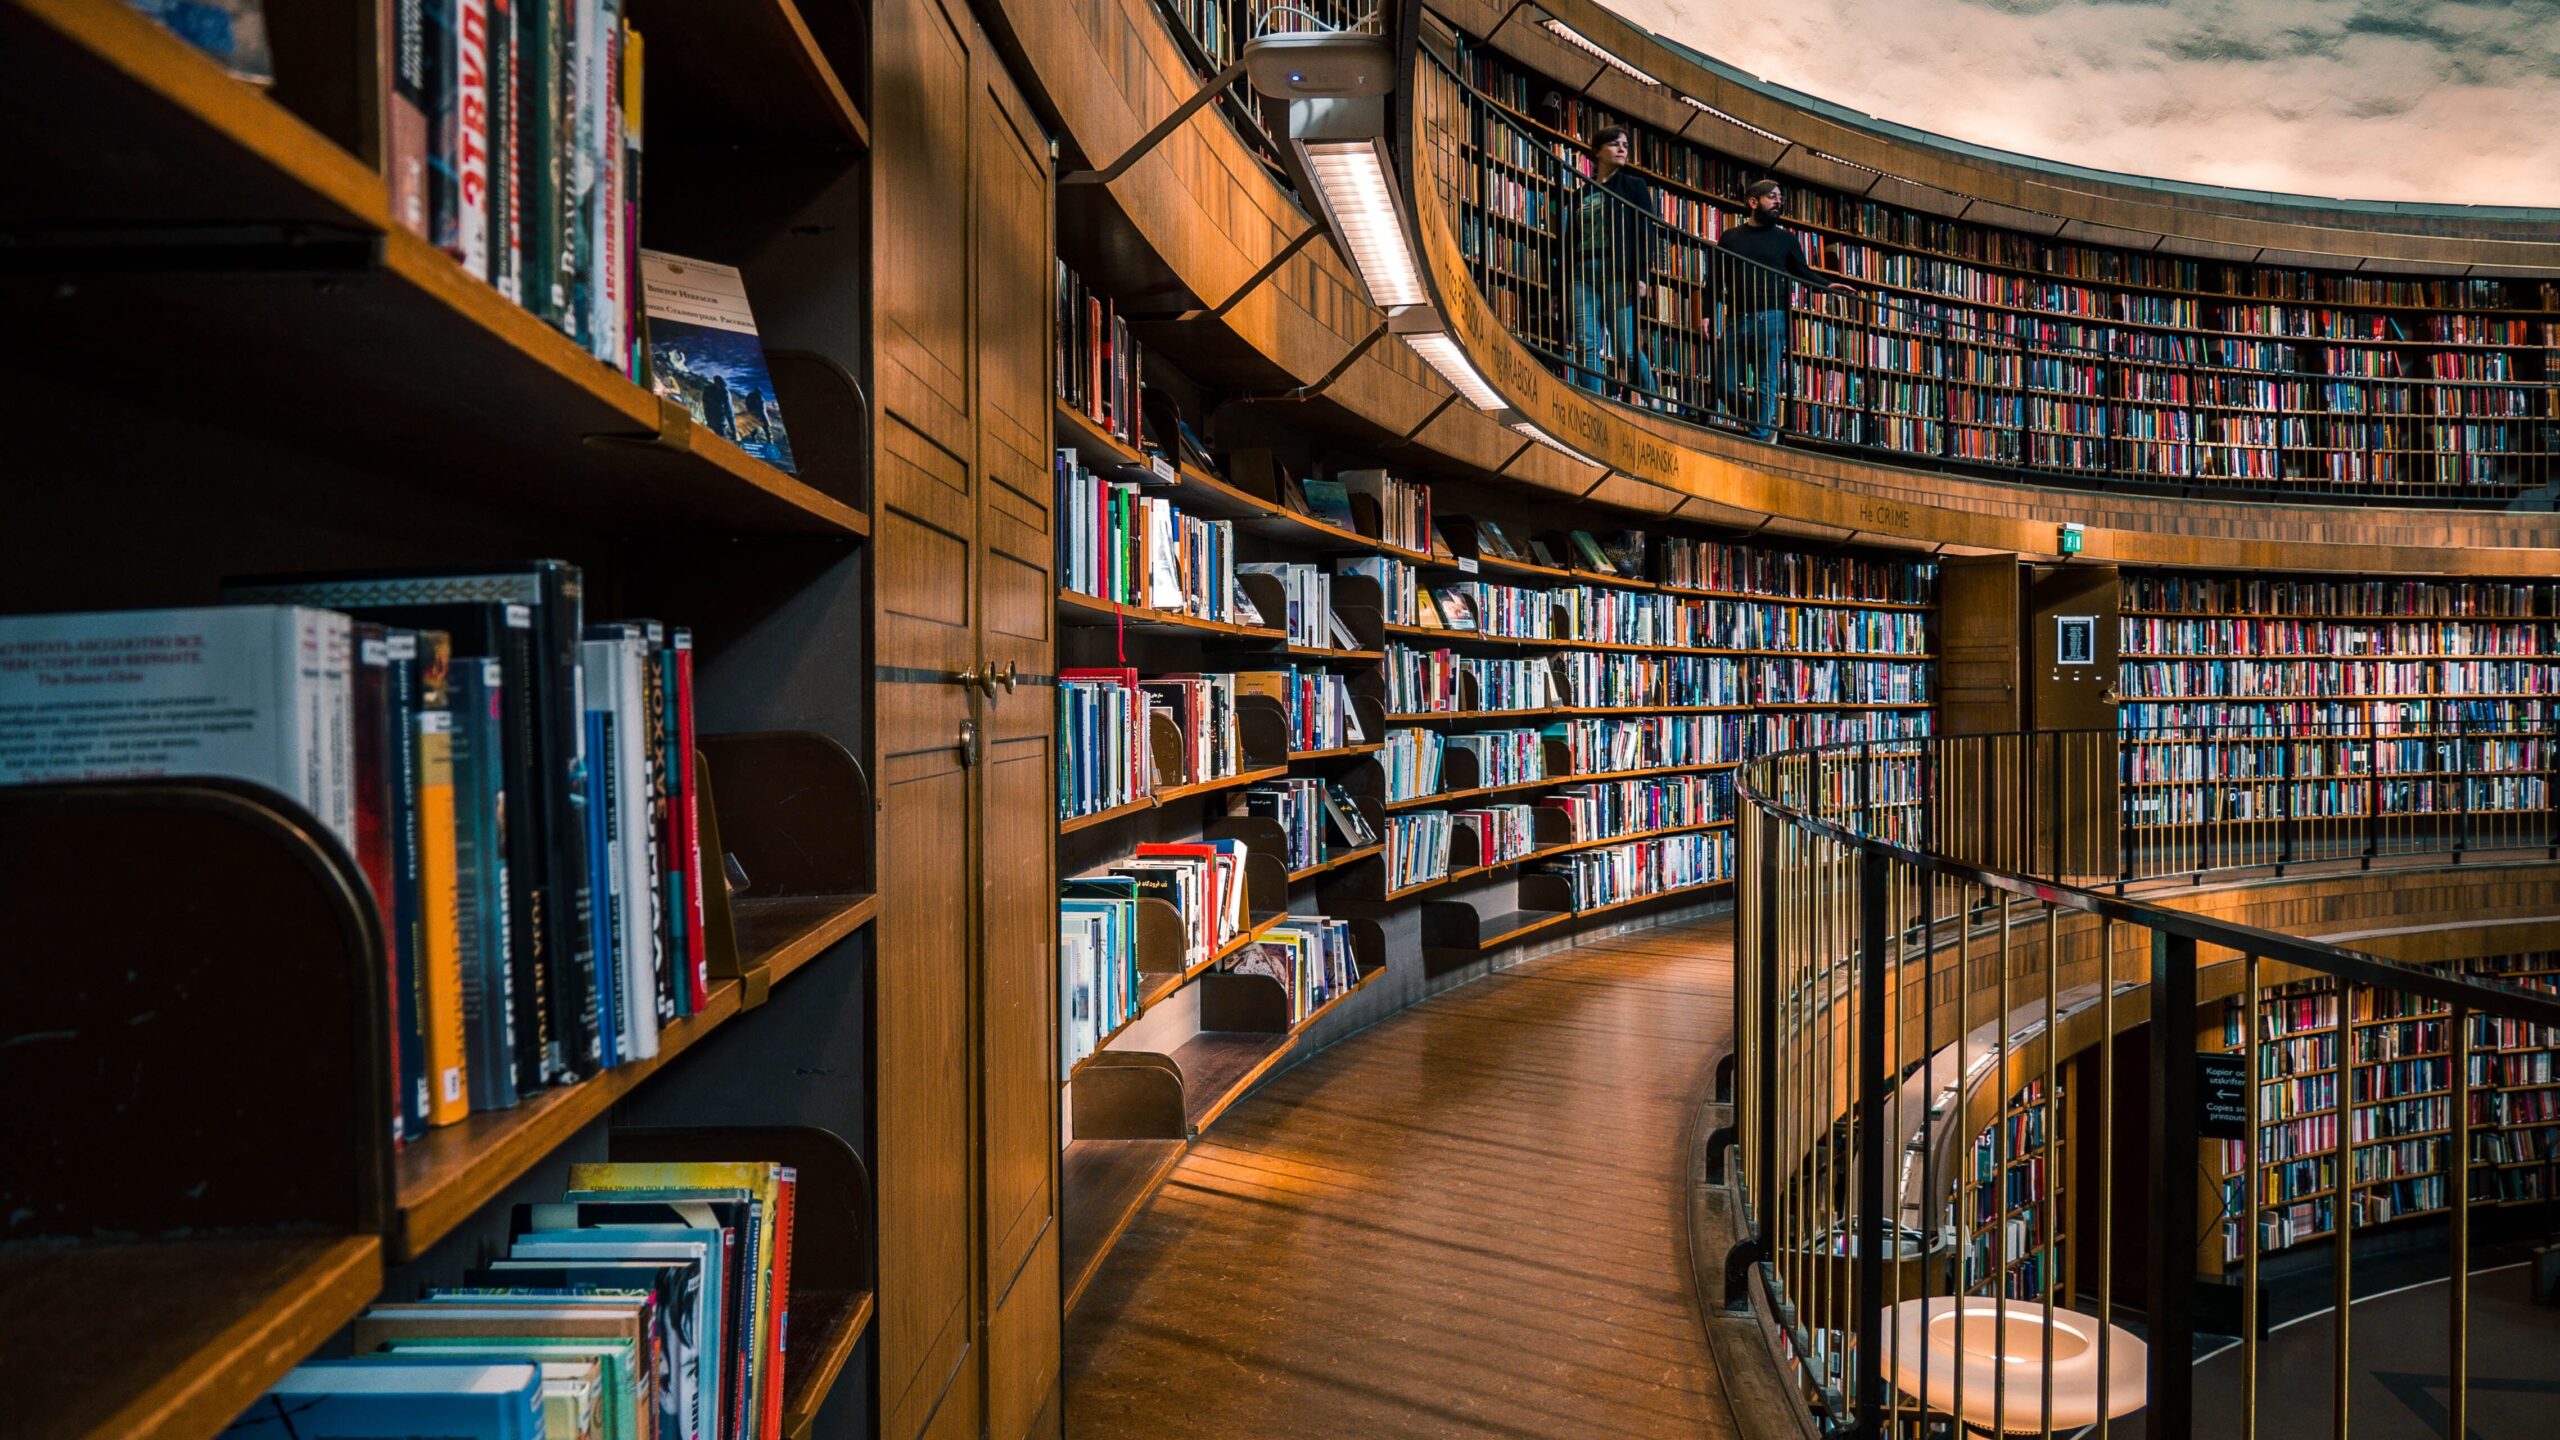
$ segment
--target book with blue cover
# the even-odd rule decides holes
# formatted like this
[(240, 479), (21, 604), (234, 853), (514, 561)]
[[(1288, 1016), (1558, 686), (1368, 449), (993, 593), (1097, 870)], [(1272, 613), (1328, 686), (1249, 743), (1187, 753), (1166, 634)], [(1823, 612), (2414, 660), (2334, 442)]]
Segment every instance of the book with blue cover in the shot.
[(405, 1363), (394, 1357), (310, 1361), (290, 1371), (222, 1433), (223, 1440), (480, 1440), (544, 1440), (540, 1368), (526, 1359), (482, 1357), (477, 1364)]
[(656, 393), (684, 405), (698, 423), (784, 471), (796, 473), (792, 451), (741, 273), (734, 267), (642, 249), (640, 272), (646, 301), (652, 385)]

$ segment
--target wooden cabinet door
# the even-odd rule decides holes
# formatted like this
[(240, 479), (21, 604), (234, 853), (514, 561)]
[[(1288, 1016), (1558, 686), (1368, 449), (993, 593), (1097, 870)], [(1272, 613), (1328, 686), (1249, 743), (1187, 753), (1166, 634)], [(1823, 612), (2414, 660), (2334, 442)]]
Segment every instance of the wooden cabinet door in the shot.
[(873, 203), (877, 426), (874, 596), (882, 912), (876, 924), (873, 1089), (878, 1242), (877, 1408), (885, 1440), (979, 1435), (981, 1288), (972, 1219), (976, 1203), (975, 1005), (977, 749), (978, 697), (954, 677), (978, 664), (981, 477), (968, 405), (970, 252), (955, 240), (968, 226), (968, 115), (974, 22), (935, 0), (881, 0), (875, 10)]
[(1019, 1437), (1059, 1431), (1054, 748), (1050, 317), (1054, 274), (1049, 146), (988, 38), (964, 7), (941, 0), (881, 0), (876, 12), (874, 152), (879, 423), (876, 626), (882, 805), (875, 1079), (879, 1223), (879, 1405), (883, 1437)]
[(981, 790), (981, 1116), (984, 1141), (983, 1262), (989, 1309), (985, 1341), (986, 1433), (994, 1440), (1018, 1440), (1038, 1427), (1056, 1436), (1060, 1313), (1057, 1217), (1058, 1101), (1055, 870), (1053, 574), (1050, 335), (1054, 275), (1048, 147), (1017, 92), (990, 66), (973, 98), (971, 167), (976, 286), (983, 665), (1018, 679), (991, 698)]

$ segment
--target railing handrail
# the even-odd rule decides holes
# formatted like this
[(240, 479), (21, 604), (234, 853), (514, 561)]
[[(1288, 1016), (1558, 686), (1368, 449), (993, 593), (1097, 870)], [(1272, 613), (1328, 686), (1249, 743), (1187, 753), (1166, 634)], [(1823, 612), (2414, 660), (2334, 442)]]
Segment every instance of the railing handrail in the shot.
[[(1953, 858), (1863, 832), (1803, 810), (1772, 796), (1760, 777), (1778, 763), (1867, 758), (1878, 742), (1903, 747), (1933, 747), (1947, 737), (1900, 737), (1888, 742), (1852, 741), (1801, 747), (1751, 759), (1734, 771), (1737, 814), (1744, 805), (1864, 855), (1876, 855), (1923, 872), (2103, 919), (2137, 924), (2157, 932), (2357, 983), (2407, 990), (2476, 1012), (2540, 1025), (2560, 1026), (2560, 996), (2469, 980), (2326, 943), (2210, 917), (2096, 889)], [(2008, 731), (2021, 738), (2037, 735), (2118, 736), (2114, 730)]]

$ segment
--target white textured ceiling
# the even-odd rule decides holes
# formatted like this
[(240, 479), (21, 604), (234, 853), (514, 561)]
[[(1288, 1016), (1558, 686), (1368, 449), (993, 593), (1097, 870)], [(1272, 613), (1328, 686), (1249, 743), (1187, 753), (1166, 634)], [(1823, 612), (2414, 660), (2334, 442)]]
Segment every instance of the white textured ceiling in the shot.
[(2171, 179), (2344, 198), (2505, 205), (2560, 206), (2560, 0), (2465, 5), (2435, 0), (2076, 0), (1602, 0), (1627, 19), (1745, 72), (1896, 123), (2052, 160)]

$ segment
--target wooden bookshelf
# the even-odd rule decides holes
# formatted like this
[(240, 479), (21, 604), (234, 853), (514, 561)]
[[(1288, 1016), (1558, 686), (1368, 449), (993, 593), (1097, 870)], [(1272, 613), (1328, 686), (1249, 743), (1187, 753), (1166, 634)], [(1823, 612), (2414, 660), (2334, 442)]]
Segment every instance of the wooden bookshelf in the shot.
[[(1821, 440), (1925, 456), (1930, 463), (2044, 471), (2068, 482), (2122, 476), (2162, 485), (2347, 492), (2355, 499), (2445, 494), (2497, 499), (2538, 479), (2554, 452), (2531, 416), (2528, 387), (2560, 377), (2560, 300), (2547, 282), (2332, 272), (2134, 252), (1922, 213), (1856, 194), (1791, 181), (1789, 224), (1809, 238), (1813, 263), (1931, 320), (1866, 315), (1822, 297), (1804, 311), (1855, 339), (1878, 333), (1918, 357), (1853, 403), (1805, 392), (1792, 404), (1789, 425)], [(1458, 104), (1473, 109), (1472, 148), (1459, 163), (1484, 178), (1458, 198), (1462, 225), (1488, 233), (1466, 260), (1495, 313), (1552, 351), (1566, 342), (1539, 328), (1562, 309), (1553, 281), (1538, 274), (1560, 250), (1553, 218), (1513, 212), (1521, 190), (1549, 197), (1587, 163), (1578, 133), (1625, 121), (1634, 132), (1634, 170), (1657, 184), (1687, 245), (1708, 246), (1738, 217), (1741, 186), (1763, 167), (1615, 114), (1591, 96), (1462, 35), (1454, 72)], [(1667, 387), (1701, 404), (1712, 396), (1708, 358), (1675, 256), (1641, 319)], [(2020, 364), (2022, 332), (2056, 348), (2048, 372)], [(1799, 373), (1838, 375), (1844, 362), (1797, 347)], [(2330, 422), (2322, 434), (2279, 432), (2292, 414)], [(1932, 359), (1981, 356), (1983, 379)], [(2015, 404), (2006, 414), (1963, 406), (1969, 395)], [(2358, 392), (2307, 409), (2329, 384)], [(2503, 402), (2475, 409), (2466, 398), (2487, 389)], [(2264, 401), (2239, 387), (2266, 386)]]
[[(2262, 1097), (2257, 1177), (2244, 1175), (2245, 1142), (2222, 1142), (2217, 1191), (2227, 1216), (2216, 1258), (2224, 1267), (2238, 1264), (2245, 1241), (2237, 1225), (2256, 1224), (2262, 1254), (2336, 1236), (2341, 1155), (2351, 1167), (2344, 1188), (2356, 1229), (2444, 1215), (2451, 1207), (2446, 1188), (2459, 1162), (2474, 1209), (2560, 1201), (2560, 1105), (2543, 1108), (2535, 1096), (2554, 1085), (2537, 1077), (2560, 1052), (2560, 1038), (2475, 1017), (2469, 1038), (2472, 1155), (2453, 1155), (2452, 1010), (2409, 997), (2360, 992), (2356, 1012), (2340, 1016), (2335, 984), (2317, 980), (2268, 988), (2259, 1003), (2262, 1043), (2275, 1048), (2281, 1073), (2253, 1080)], [(2534, 952), (2460, 962), (2464, 976), (2547, 990), (2560, 988), (2560, 953)], [(2246, 1015), (2236, 997), (2200, 1017), (2200, 1047), (2227, 1052), (2241, 1049)], [(2389, 1094), (2359, 1095), (2356, 1081), (2380, 1072), (2394, 1081)], [(2304, 1085), (2335, 1100), (2315, 1105), (2300, 1104)], [(2371, 1132), (2337, 1141), (2350, 1122)], [(2399, 1006), (2386, 1015), (2376, 1008), (2385, 997)], [(2427, 1067), (2395, 1076), (2392, 1067)]]
[[(200, 53), (128, 8), (33, 0), (0, 9), (0, 87), (62, 107), (43, 128), (52, 141), (18, 150), (0, 201), (0, 220), (54, 222), (99, 213), (123, 223), (238, 220), (329, 227), (303, 247), (321, 284), (206, 284), (202, 271), (128, 275), (80, 287), (70, 302), (21, 287), (0, 303), (13, 322), (74, 354), (93, 346), (134, 384), (160, 384), (190, 408), (421, 484), (465, 507), (564, 517), (610, 509), (628, 534), (700, 533), (863, 537), (870, 525), (861, 495), (829, 491), (754, 458), (612, 370), (391, 220), (381, 177), (275, 101), (226, 75)], [(139, 163), (101, 169), (92, 156), (112, 136)], [(383, 446), (377, 416), (398, 416), (403, 444)], [(258, 357), (254, 365), (199, 365), (207, 352)], [(157, 333), (164, 343), (138, 348), (114, 344), (117, 335)], [(115, 264), (112, 255), (64, 256), (67, 268)], [(237, 261), (245, 274), (276, 261), (246, 248)], [(834, 401), (814, 391), (791, 397), (812, 406)]]
[(383, 1276), (382, 1247), (375, 1236), (303, 1236), (16, 1248), (0, 1252), (0, 1368), (11, 1384), (9, 1428), (14, 1432), (75, 1440), (192, 1440), (219, 1433), (287, 1370), (346, 1326), (379, 1294)]
[[(114, 427), (128, 468), (186, 475), (187, 485), (95, 487), (13, 533), (30, 550), (83, 505), (135, 532), (131, 553), (83, 555), (102, 595), (128, 583), (141, 603), (212, 603), (228, 574), (485, 562), (556, 553), (581, 566), (588, 617), (649, 613), (696, 629), (702, 728), (773, 714), (762, 694), (789, 692), (794, 720), (830, 728), (833, 769), (808, 770), (808, 735), (702, 736), (720, 787), (702, 794), (713, 985), (700, 1012), (662, 1027), (657, 1055), (426, 1133), (392, 1155), (387, 1114), (341, 1124), (341, 1108), (383, 1109), (385, 971), (376, 919), (364, 1002), (334, 1013), (304, 954), (304, 917), (279, 892), (234, 888), (259, 953), (198, 957), (261, 978), (259, 1024), (213, 1023), (166, 1004), (151, 1031), (176, 1059), (223, 1035), (226, 1126), (165, 1124), (145, 1143), (94, 1135), (145, 1199), (158, 1154), (218, 1138), (289, 1204), (335, 1194), (356, 1213), (177, 1218), (186, 1240), (108, 1213), (83, 1223), (148, 1238), (17, 1252), (0, 1264), (0, 1303), (18, 1324), (0, 1359), (15, 1394), (8, 1431), (48, 1435), (210, 1437), (379, 1297), (456, 1283), (526, 1179), (690, 1084), (661, 1075), (769, 1067), (746, 1091), (788, 1106), (795, 1074), (869, 1072), (869, 1029), (758, 1048), (790, 1022), (756, 1018), (782, 985), (872, 926), (881, 906), (869, 868), (872, 800), (851, 749), (868, 748), (868, 627), (837, 627), (777, 660), (755, 632), (794, 603), (866, 607), (871, 502), (866, 355), (817, 341), (781, 293), (808, 293), (811, 274), (867, 311), (868, 253), (844, 244), (826, 261), (760, 249), (769, 237), (686, 157), (752, 145), (787, 155), (799, 177), (863, 183), (869, 45), (858, 17), (772, 0), (718, 7), (633, 0), (626, 12), (649, 37), (649, 242), (744, 265), (796, 450), (797, 473), (756, 458), (605, 363), (396, 222), (377, 156), (371, 21), (361, 7), (267, 6), (277, 82), (249, 86), (127, 5), (65, 0), (0, 2), (0, 86), (12, 99), (0, 175), (0, 223), (48, 283), (8, 287), (0, 311), (26, 346), (96, 378), (98, 410), (54, 408), (65, 429)], [(830, 1244), (871, 1245), (867, 1217), (840, 1236), (824, 1207), (803, 1213), (785, 1429), (805, 1436), (870, 1325), (875, 1287), (828, 1272)], [(203, 843), (151, 859), (152, 874), (220, 880), (257, 847)], [(293, 1106), (265, 1103), (266, 1049), (303, 1071)], [(238, 1203), (227, 1173), (208, 1172), (207, 1203)], [(293, 1046), (239, 1046), (241, 1035), (293, 1035)], [(25, 478), (48, 488), (56, 457), (42, 455)], [(121, 960), (129, 937), (105, 933), (97, 953)], [(725, 856), (747, 875), (733, 894), (718, 875)], [(379, 1155), (345, 1154), (341, 1134), (381, 1145)], [(267, 1158), (270, 1131), (304, 1159)], [(868, 1217), (868, 1179), (844, 1203)]]

